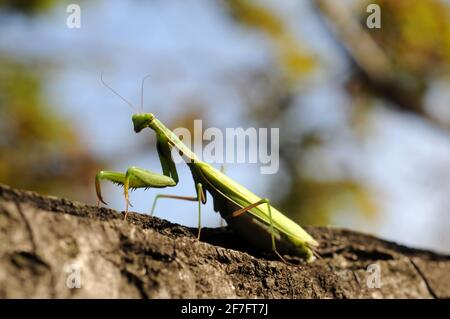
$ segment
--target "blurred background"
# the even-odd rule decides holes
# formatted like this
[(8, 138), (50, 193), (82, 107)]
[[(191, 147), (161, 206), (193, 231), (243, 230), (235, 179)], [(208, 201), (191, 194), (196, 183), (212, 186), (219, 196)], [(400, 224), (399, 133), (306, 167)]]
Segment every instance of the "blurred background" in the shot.
[[(132, 164), (161, 173), (155, 149), (155, 136), (150, 130), (137, 135), (133, 132), (130, 108), (100, 84), (101, 70), (110, 85), (138, 106), (140, 102), (140, 81), (147, 74), (151, 75), (146, 83), (144, 109), (153, 113), (170, 128), (183, 127), (192, 128), (194, 119), (203, 119), (203, 127), (280, 127), (280, 171), (274, 175), (260, 175), (259, 164), (226, 164), (227, 174), (259, 195), (271, 198), (273, 204), (300, 224), (333, 225), (367, 232), (408, 245), (450, 253), (450, 2), (442, 0), (349, 1), (317, 0), (234, 0), (230, 1), (190, 0), (108, 1), (0, 0), (0, 182), (11, 186), (95, 204), (94, 175), (100, 169), (123, 171)], [(194, 195), (195, 189), (189, 170), (179, 164), (180, 185), (164, 190), (135, 191), (130, 196), (136, 212), (148, 213), (156, 193)], [(191, 227), (197, 224), (196, 203), (160, 200), (155, 215)], [(104, 199), (115, 209), (124, 210), (122, 189), (104, 182)], [(366, 28), (367, 7), (371, 2), (381, 6), (381, 29)], [(81, 7), (81, 28), (68, 28), (66, 8), (72, 2)], [(211, 197), (204, 211), (204, 225), (212, 227), (220, 226), (220, 217), (213, 212)]]

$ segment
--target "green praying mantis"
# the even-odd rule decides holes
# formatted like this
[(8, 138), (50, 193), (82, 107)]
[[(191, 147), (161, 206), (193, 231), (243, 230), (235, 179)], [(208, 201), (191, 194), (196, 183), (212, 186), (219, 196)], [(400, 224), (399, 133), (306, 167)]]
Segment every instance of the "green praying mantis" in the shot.
[[(198, 231), (197, 238), (200, 239), (201, 229), (201, 206), (207, 202), (207, 192), (212, 196), (214, 211), (219, 213), (235, 234), (257, 249), (273, 252), (284, 262), (283, 254), (298, 256), (310, 262), (314, 260), (316, 255), (315, 249), (318, 245), (317, 241), (300, 226), (271, 205), (269, 199), (260, 197), (209, 164), (200, 160), (178, 137), (151, 113), (143, 113), (143, 95), (144, 81), (148, 76), (142, 80), (141, 93), (141, 112), (131, 115), (135, 133), (139, 133), (146, 128), (152, 129), (156, 135), (156, 147), (162, 169), (163, 175), (142, 168), (131, 166), (125, 173), (109, 171), (101, 171), (95, 175), (95, 184), (98, 203), (108, 204), (102, 199), (100, 181), (105, 180), (123, 186), (126, 206), (125, 215), (126, 220), (130, 204), (129, 197), (129, 189), (144, 188), (158, 188), (173, 187), (177, 185), (179, 181), (177, 170), (171, 152), (174, 147), (183, 157), (192, 174), (196, 190), (196, 196), (180, 196), (160, 194), (155, 197), (152, 207), (151, 214), (153, 214), (157, 201), (162, 198), (167, 198), (198, 202)], [(107, 84), (103, 81), (103, 73), (100, 78), (103, 84), (133, 108), (132, 104), (125, 99)]]

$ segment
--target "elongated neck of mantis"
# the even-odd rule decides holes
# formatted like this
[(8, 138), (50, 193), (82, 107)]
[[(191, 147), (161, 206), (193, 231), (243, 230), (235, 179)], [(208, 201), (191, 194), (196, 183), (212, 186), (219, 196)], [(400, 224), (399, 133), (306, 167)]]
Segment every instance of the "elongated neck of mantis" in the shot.
[(161, 134), (163, 135), (169, 140), (170, 144), (183, 154), (193, 162), (199, 162), (199, 160), (195, 153), (190, 150), (176, 135), (161, 122), (157, 119), (156, 118), (151, 122), (150, 126), (157, 134)]

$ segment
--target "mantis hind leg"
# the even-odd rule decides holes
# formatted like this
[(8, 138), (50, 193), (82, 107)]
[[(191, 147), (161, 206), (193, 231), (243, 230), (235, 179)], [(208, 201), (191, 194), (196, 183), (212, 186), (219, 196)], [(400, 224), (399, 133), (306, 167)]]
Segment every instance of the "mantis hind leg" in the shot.
[(269, 221), (271, 234), (272, 248), (273, 252), (284, 262), (287, 263), (285, 259), (282, 256), (277, 250), (276, 248), (275, 233), (273, 225), (272, 213), (271, 212), (271, 207), (269, 199), (265, 198), (260, 200), (259, 201), (248, 206), (235, 211), (231, 214), (232, 219), (233, 218), (245, 213), (246, 213), (250, 210), (260, 205), (267, 204), (268, 209), (269, 213)]
[(158, 199), (163, 198), (168, 198), (189, 201), (198, 201), (198, 232), (197, 237), (198, 241), (200, 239), (201, 229), (201, 204), (207, 203), (206, 202), (206, 195), (203, 190), (202, 184), (201, 183), (197, 183), (197, 196), (193, 197), (187, 196), (182, 196), (163, 194), (157, 194), (153, 202), (151, 211), (150, 215), (153, 216), (153, 215)]

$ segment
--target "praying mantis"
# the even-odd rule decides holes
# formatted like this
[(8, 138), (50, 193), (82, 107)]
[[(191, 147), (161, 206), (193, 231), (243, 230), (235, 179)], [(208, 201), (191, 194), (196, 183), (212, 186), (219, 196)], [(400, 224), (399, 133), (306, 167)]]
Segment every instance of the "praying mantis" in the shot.
[[(196, 196), (181, 196), (160, 194), (155, 197), (152, 207), (152, 215), (158, 199), (167, 198), (198, 202), (198, 228), (197, 239), (200, 239), (201, 229), (201, 206), (207, 202), (207, 192), (212, 196), (214, 211), (218, 212), (235, 234), (252, 246), (263, 251), (272, 251), (284, 262), (283, 254), (298, 256), (309, 262), (313, 261), (316, 255), (315, 248), (320, 244), (300, 226), (271, 205), (269, 199), (259, 197), (237, 182), (209, 164), (201, 160), (169, 129), (151, 113), (141, 112), (132, 114), (132, 121), (134, 130), (137, 134), (147, 128), (153, 130), (156, 135), (156, 147), (162, 169), (163, 175), (145, 169), (133, 166), (128, 168), (125, 173), (109, 171), (99, 171), (95, 177), (95, 185), (98, 202), (107, 205), (102, 197), (100, 181), (105, 180), (123, 186), (126, 206), (125, 215), (126, 220), (130, 204), (129, 197), (129, 189), (144, 188), (163, 188), (176, 186), (179, 181), (177, 170), (171, 152), (174, 147), (183, 157), (191, 172), (196, 191)], [(104, 85), (132, 107), (134, 106), (104, 82), (102, 73), (101, 80)], [(148, 76), (142, 80), (141, 93), (141, 111), (143, 103), (143, 93), (144, 81)]]

